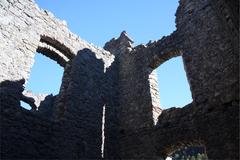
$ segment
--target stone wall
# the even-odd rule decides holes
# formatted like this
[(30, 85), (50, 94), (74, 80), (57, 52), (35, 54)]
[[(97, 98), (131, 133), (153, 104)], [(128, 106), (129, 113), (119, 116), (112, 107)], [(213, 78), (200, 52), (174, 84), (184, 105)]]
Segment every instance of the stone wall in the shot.
[[(12, 0), (1, 0), (0, 5), (0, 30), (1, 46), (0, 62), (1, 70), (0, 75), (1, 135), (1, 159), (95, 159), (163, 159), (179, 148), (186, 146), (204, 146), (209, 159), (239, 159), (239, 75), (238, 16), (239, 4), (232, 0), (180, 0), (176, 15), (176, 23), (177, 29), (172, 34), (161, 39), (144, 45), (133, 46), (133, 41), (124, 30), (118, 38), (114, 38), (105, 44), (104, 49), (91, 45), (69, 31), (65, 22), (55, 19), (51, 13), (39, 9), (34, 2), (26, 0), (20, 2)], [(155, 69), (168, 60), (177, 56), (182, 56), (186, 73), (194, 101), (182, 108), (173, 108), (162, 110), (158, 100), (161, 93), (157, 87)], [(39, 103), (37, 96), (25, 95), (23, 84), (27, 81), (36, 51), (45, 55), (59, 63), (65, 69), (59, 94), (55, 96), (48, 96)], [(33, 109), (28, 111), (20, 107), (20, 100), (24, 100), (38, 107), (37, 111)]]
[[(1, 16), (0, 25), (1, 29), (0, 38), (2, 39), (1, 46), (1, 53), (0, 62), (1, 66), (0, 81), (7, 80), (18, 80), (23, 78), (27, 80), (29, 76), (31, 67), (34, 61), (34, 56), (37, 51), (45, 55), (54, 60), (62, 66), (64, 67), (67, 61), (76, 55), (78, 51), (87, 48), (98, 53), (100, 52), (103, 53), (103, 57), (101, 54), (97, 58), (111, 59), (111, 55), (107, 52), (98, 47), (94, 46), (83, 40), (78, 36), (72, 33), (67, 27), (66, 22), (55, 18), (53, 14), (45, 10), (39, 9), (37, 5), (33, 1), (23, 0), (25, 1), (11, 0), (2, 0), (0, 4), (0, 10)], [(106, 66), (109, 66), (110, 64), (106, 62)]]

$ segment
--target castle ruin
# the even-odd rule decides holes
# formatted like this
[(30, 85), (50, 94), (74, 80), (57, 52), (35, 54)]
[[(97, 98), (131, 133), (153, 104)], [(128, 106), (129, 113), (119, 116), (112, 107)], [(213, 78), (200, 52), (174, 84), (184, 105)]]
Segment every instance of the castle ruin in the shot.
[[(97, 47), (83, 40), (68, 30), (66, 22), (57, 19), (49, 12), (41, 9), (31, 0), (0, 0), (0, 106), (1, 110), (0, 123), (1, 159), (137, 159), (163, 159), (182, 146), (204, 146), (209, 159), (239, 159), (239, 40), (239, 2), (235, 0), (180, 0), (176, 15), (176, 30), (172, 34), (161, 39), (144, 45), (133, 46), (133, 42), (128, 36), (126, 32), (122, 32), (119, 38), (111, 40), (105, 44), (104, 48)], [(158, 102), (159, 97), (155, 71), (154, 70), (166, 61), (177, 56), (182, 56), (193, 99), (193, 102), (182, 108), (161, 109)], [(23, 87), (29, 77), (36, 51), (55, 61), (65, 69), (59, 94), (55, 96), (50, 95), (46, 96), (25, 92)], [(32, 105), (32, 110), (26, 110), (20, 106), (20, 100)]]

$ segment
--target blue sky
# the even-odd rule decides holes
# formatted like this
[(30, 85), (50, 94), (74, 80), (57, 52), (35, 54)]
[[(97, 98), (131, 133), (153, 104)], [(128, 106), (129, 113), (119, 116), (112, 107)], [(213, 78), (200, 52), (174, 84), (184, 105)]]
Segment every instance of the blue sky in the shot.
[[(99, 46), (103, 47), (105, 43), (114, 37), (118, 37), (123, 30), (126, 30), (129, 36), (134, 40), (135, 44), (146, 43), (150, 40), (157, 40), (164, 36), (168, 35), (175, 30), (175, 14), (178, 4), (178, 0), (127, 0), (84, 0), (35, 0), (39, 7), (51, 11), (57, 18), (66, 20), (71, 31), (87, 41)], [(157, 69), (160, 91), (161, 107), (166, 108), (176, 106), (181, 107), (191, 102), (191, 95), (187, 81), (181, 57), (174, 58), (166, 62)], [(45, 57), (40, 54), (36, 54), (34, 66), (33, 66), (29, 81), (26, 88), (36, 93), (50, 93), (57, 94), (60, 86), (63, 72), (63, 68), (53, 61)]]

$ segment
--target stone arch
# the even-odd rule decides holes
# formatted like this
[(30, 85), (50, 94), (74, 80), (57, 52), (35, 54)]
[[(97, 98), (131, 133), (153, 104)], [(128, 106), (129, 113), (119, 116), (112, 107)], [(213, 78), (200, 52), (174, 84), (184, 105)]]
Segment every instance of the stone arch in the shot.
[(162, 64), (167, 61), (175, 57), (182, 56), (182, 51), (176, 49), (176, 50), (169, 51), (165, 53), (158, 57), (153, 58), (153, 60), (150, 64), (148, 69), (149, 71), (149, 85), (152, 102), (153, 110), (153, 119), (155, 124), (157, 123), (157, 119), (160, 114), (161, 114), (162, 110), (160, 104), (160, 99), (158, 86), (157, 77), (156, 68), (157, 68)]
[[(36, 55), (36, 52), (45, 56), (49, 58), (57, 63), (62, 67), (63, 67), (65, 71), (65, 67), (69, 60), (73, 58), (74, 57), (74, 53), (65, 45), (54, 38), (51, 37), (46, 35), (40, 35), (40, 40), (39, 38), (38, 44), (35, 51), (32, 51), (32, 54)], [(39, 108), (41, 102), (44, 101), (44, 100), (47, 95), (48, 94), (34, 93), (30, 92), (32, 91), (25, 90), (23, 93), (22, 99), (21, 100), (26, 103), (30, 105), (33, 109), (34, 110), (38, 109), (38, 106)], [(30, 66), (29, 69), (31, 75), (31, 73), (30, 68), (33, 66)]]
[(191, 141), (186, 141), (178, 142), (174, 144), (170, 145), (167, 147), (166, 146), (165, 153), (168, 157), (170, 155), (178, 149), (180, 148), (187, 147), (198, 147), (196, 146), (200, 147), (204, 147), (206, 151), (206, 148), (204, 144), (201, 140), (193, 140)]
[(63, 44), (55, 39), (45, 35), (42, 35), (40, 38), (40, 40), (36, 51), (43, 54), (44, 55), (57, 62), (60, 66), (65, 67), (66, 63), (71, 59), (75, 56), (74, 55), (72, 51), (67, 47)]
[(204, 152), (206, 155), (206, 146), (204, 142), (205, 141), (203, 141), (199, 139), (195, 139), (193, 140), (185, 140), (179, 141), (165, 145), (164, 147), (160, 145), (158, 145), (162, 147), (160, 147), (156, 146), (157, 156), (159, 157), (166, 158), (166, 157), (170, 156), (179, 149), (181, 149), (185, 147), (202, 147), (204, 148)]
[(152, 69), (155, 69), (165, 62), (173, 58), (178, 56), (182, 56), (182, 51), (178, 49), (164, 49), (168, 51), (164, 51), (163, 54), (159, 55), (161, 56), (154, 57), (152, 61), (149, 65)]

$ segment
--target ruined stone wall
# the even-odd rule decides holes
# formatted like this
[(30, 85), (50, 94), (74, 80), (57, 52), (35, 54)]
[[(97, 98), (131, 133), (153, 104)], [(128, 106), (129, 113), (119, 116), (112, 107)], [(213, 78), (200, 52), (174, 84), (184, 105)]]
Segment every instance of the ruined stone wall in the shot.
[[(64, 67), (67, 61), (76, 55), (79, 50), (86, 48), (88, 48), (96, 52), (101, 52), (107, 56), (98, 56), (98, 58), (103, 57), (109, 58), (109, 53), (101, 49), (90, 44), (71, 32), (67, 27), (67, 22), (56, 19), (53, 14), (45, 10), (39, 9), (37, 5), (33, 1), (23, 0), (25, 1), (9, 0), (2, 0), (0, 3), (0, 10), (1, 16), (0, 25), (1, 29), (0, 38), (2, 39), (1, 46), (1, 53), (0, 62), (1, 66), (0, 81), (7, 80), (18, 80), (23, 78), (27, 80), (29, 76), (31, 67), (33, 64), (36, 51), (40, 52), (54, 60), (62, 66)], [(106, 67), (107, 66), (111, 65), (106, 63)]]
[[(122, 32), (118, 39), (113, 39), (107, 43), (104, 48), (114, 54), (119, 61), (119, 106), (117, 114), (117, 117), (119, 117), (119, 136), (118, 140), (119, 144), (119, 151), (120, 157), (127, 159), (129, 157), (135, 156), (135, 158), (152, 158), (153, 152), (153, 145), (151, 133), (153, 128), (154, 123), (153, 112), (154, 108), (152, 102), (150, 91), (149, 78), (150, 70), (144, 70), (144, 63), (145, 59), (141, 57), (137, 57), (138, 55), (134, 48), (132, 40), (128, 36), (125, 32)], [(156, 108), (160, 106), (155, 106)]]
[[(215, 3), (208, 1), (197, 2), (183, 1), (177, 11), (177, 26), (179, 34), (183, 41), (182, 44), (183, 56), (186, 66), (186, 68), (194, 99), (198, 103), (206, 101), (214, 101), (218, 97), (222, 97), (222, 101), (223, 103), (237, 98), (237, 94), (238, 92), (235, 87), (239, 79), (238, 74), (238, 48), (237, 35), (233, 35), (239, 28), (230, 28), (229, 24), (222, 20), (223, 17), (217, 12), (222, 8), (216, 8)], [(226, 17), (231, 16), (227, 14)]]
[[(239, 4), (232, 0), (180, 0), (176, 16), (177, 30), (170, 35), (144, 45), (134, 46), (132, 41), (124, 31), (119, 38), (115, 38), (106, 43), (104, 49), (94, 47), (73, 34), (68, 30), (66, 24), (55, 18), (48, 12), (40, 10), (32, 1), (15, 1), (5, 0), (0, 2), (0, 12), (2, 16), (0, 23), (1, 48), (0, 61), (1, 71), (0, 97), (1, 113), (1, 159), (18, 158), (51, 159), (49, 158), (67, 159), (163, 159), (177, 149), (184, 146), (204, 146), (209, 159), (239, 159), (239, 75), (238, 16)], [(48, 96), (41, 103), (38, 111), (28, 111), (20, 107), (20, 100), (26, 97), (22, 94), (24, 81), (19, 78), (27, 80), (33, 61), (36, 50), (58, 62), (65, 69), (59, 94), (55, 96)], [(155, 69), (168, 60), (177, 56), (182, 56), (186, 73), (194, 101), (182, 108), (172, 108), (163, 111), (159, 103), (159, 93), (156, 82)]]
[[(116, 40), (112, 40), (106, 44), (105, 48), (116, 55), (120, 53), (119, 59), (120, 63), (119, 80), (119, 89), (121, 94), (119, 96), (120, 108), (119, 115), (124, 118), (120, 120), (120, 126), (123, 135), (119, 138), (121, 148), (120, 153), (122, 157), (148, 158), (158, 156), (165, 157), (178, 148), (185, 146), (205, 146), (209, 158), (223, 159), (228, 158), (233, 159), (237, 159), (238, 155), (239, 134), (238, 127), (239, 97), (239, 55), (237, 17), (233, 10), (237, 11), (235, 8), (229, 9), (237, 4), (234, 2), (219, 1), (215, 3), (207, 0), (203, 1), (195, 1), (181, 0), (176, 15), (177, 30), (170, 35), (161, 39), (161, 40), (134, 47), (128, 44), (132, 42), (130, 39), (120, 37)], [(181, 109), (175, 108), (156, 112), (152, 112), (160, 105), (153, 105), (158, 96), (153, 88), (154, 82), (151, 78), (151, 71), (175, 56), (182, 56), (187, 76), (192, 91), (193, 102)], [(158, 122), (154, 127), (154, 114), (160, 114)], [(122, 50), (124, 47), (129, 49)], [(224, 139), (222, 142), (218, 139)]]
[[(89, 93), (90, 89), (95, 94), (99, 94), (91, 88), (102, 89), (97, 87), (101, 82), (95, 84), (96, 80), (103, 79), (100, 77), (96, 77), (98, 69), (102, 76), (115, 58), (108, 52), (98, 47), (92, 45), (70, 32), (65, 22), (55, 18), (52, 13), (41, 9), (32, 1), (16, 1), (4, 0), (0, 2), (0, 11), (1, 15), (0, 24), (1, 31), (0, 33), (1, 41), (0, 45), (1, 51), (0, 57), (1, 73), (0, 71), (1, 93), (1, 158), (47, 158), (56, 158), (101, 157), (101, 131), (102, 107), (96, 108), (97, 102)], [(34, 56), (37, 51), (54, 60), (66, 70), (64, 76), (59, 96), (47, 96), (44, 101), (39, 94), (26, 92), (22, 90), (15, 90), (14, 86), (20, 88), (28, 79), (30, 71), (34, 61)], [(62, 104), (58, 104), (65, 95), (71, 95), (72, 92), (76, 95), (69, 96), (74, 99), (77, 95), (82, 94), (78, 98), (84, 111), (75, 111), (80, 108), (69, 104), (69, 101), (64, 102), (70, 106), (64, 110), (64, 118), (60, 113)], [(80, 81), (81, 85), (79, 90), (85, 91), (77, 94), (73, 91), (68, 92), (68, 88), (76, 87), (76, 84), (72, 83), (68, 86), (67, 80), (74, 75), (80, 66), (81, 75), (87, 79)], [(34, 110), (28, 111), (20, 107), (20, 99), (25, 101), (40, 108), (37, 112)], [(83, 49), (88, 49), (91, 54), (90, 58), (76, 55)], [(99, 114), (98, 119), (94, 119), (95, 114)], [(75, 62), (82, 58), (82, 63)], [(26, 81), (17, 82), (22, 78)], [(93, 83), (86, 85), (92, 79)], [(91, 106), (90, 101), (96, 104)], [(88, 116), (90, 111), (93, 116)], [(78, 80), (78, 77), (70, 79)], [(100, 93), (100, 96), (101, 101), (103, 96)], [(80, 57), (73, 60), (75, 56)], [(73, 71), (66, 68), (73, 68)], [(89, 105), (93, 109), (87, 108)], [(92, 119), (92, 123), (90, 123), (89, 119)], [(92, 132), (97, 134), (93, 136)], [(91, 137), (97, 137), (96, 140)], [(74, 111), (76, 115), (72, 114)], [(87, 115), (89, 118), (85, 119)]]

